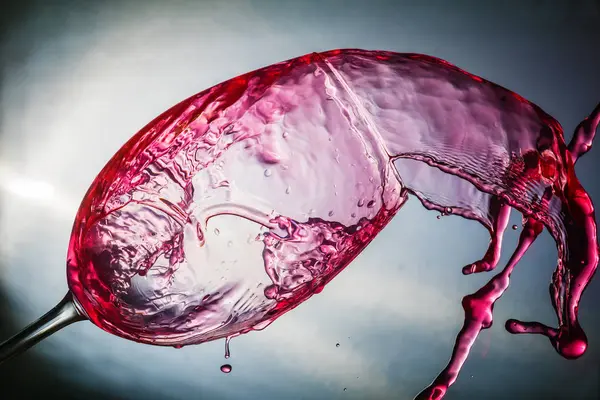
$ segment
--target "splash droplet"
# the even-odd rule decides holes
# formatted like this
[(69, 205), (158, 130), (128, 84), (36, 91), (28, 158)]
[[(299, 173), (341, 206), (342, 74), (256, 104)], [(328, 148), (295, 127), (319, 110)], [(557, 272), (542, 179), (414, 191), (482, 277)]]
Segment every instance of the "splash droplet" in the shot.
[(264, 296), (268, 299), (274, 299), (277, 297), (278, 293), (278, 287), (275, 285), (268, 285), (264, 290)]
[(336, 347), (340, 347), (340, 343), (336, 343)]
[(227, 374), (231, 372), (232, 370), (232, 366), (229, 364), (223, 364), (220, 368), (220, 369), (222, 372)]
[(214, 234), (217, 236), (221, 235), (220, 234), (220, 230), (217, 228), (214, 229)]
[(269, 169), (265, 169), (264, 174), (265, 177), (270, 177), (272, 175), (272, 171)]

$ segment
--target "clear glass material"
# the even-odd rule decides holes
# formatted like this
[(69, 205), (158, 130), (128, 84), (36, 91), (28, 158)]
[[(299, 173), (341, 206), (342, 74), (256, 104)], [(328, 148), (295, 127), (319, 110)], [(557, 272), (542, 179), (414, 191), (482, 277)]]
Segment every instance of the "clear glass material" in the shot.
[(75, 322), (85, 320), (74, 300), (70, 291), (55, 307), (43, 316), (17, 334), (0, 345), (0, 362), (4, 362), (14, 357), (33, 346), (40, 341), (61, 329)]

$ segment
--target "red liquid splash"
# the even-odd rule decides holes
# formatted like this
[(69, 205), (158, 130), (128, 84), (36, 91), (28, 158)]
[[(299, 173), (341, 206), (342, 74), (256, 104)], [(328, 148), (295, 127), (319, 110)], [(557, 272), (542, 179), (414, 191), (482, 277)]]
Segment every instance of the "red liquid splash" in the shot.
[(68, 285), (92, 322), (106, 331), (142, 343), (176, 346), (200, 343), (259, 330), (316, 293), (348, 265), (387, 224), (412, 193), (426, 208), (479, 221), (491, 232), (490, 246), (482, 259), (462, 269), (464, 274), (492, 270), (498, 261), (511, 207), (519, 210), (527, 219), (518, 247), (509, 265), (478, 292), (464, 298), (465, 322), (449, 365), (420, 397), (440, 399), (454, 381), (478, 333), (491, 325), (493, 304), (508, 287), (508, 279), (516, 263), (545, 225), (557, 242), (560, 261), (551, 286), (552, 300), (558, 316), (559, 328), (509, 320), (506, 328), (512, 332), (545, 334), (563, 357), (574, 358), (584, 353), (588, 342), (577, 320), (577, 305), (599, 262), (593, 204), (575, 176), (573, 163), (591, 147), (600, 112), (599, 108), (579, 126), (574, 140), (567, 148), (560, 124), (532, 103), (509, 91), (439, 59), (423, 55), (359, 50), (336, 50), (318, 54), (314, 53), (257, 70), (217, 85), (181, 102), (151, 122), (122, 147), (93, 182), (78, 212), (70, 243), (68, 261)]
[[(503, 271), (494, 277), (484, 286), (475, 293), (463, 298), (462, 304), (465, 312), (465, 319), (463, 327), (458, 335), (450, 362), (429, 387), (428, 387), (415, 398), (435, 400), (443, 398), (447, 390), (455, 381), (480, 331), (491, 327), (493, 320), (493, 305), (503, 294), (509, 286), (509, 278), (515, 266), (543, 230), (543, 225), (533, 218), (528, 218), (524, 226), (516, 249)], [(550, 287), (554, 307), (559, 319), (560, 327), (556, 329), (537, 322), (522, 322), (512, 319), (507, 321), (505, 325), (507, 331), (514, 334), (528, 333), (545, 335), (561, 355), (568, 359), (575, 359), (584, 354), (587, 348), (587, 339), (577, 320), (576, 312), (581, 294), (595, 272), (598, 260), (598, 247), (588, 249), (589, 255), (596, 262), (589, 264), (587, 269), (582, 267), (587, 263), (583, 259), (579, 268), (567, 272), (579, 283), (574, 292), (572, 285), (564, 289), (573, 297), (569, 305), (572, 311), (568, 316), (570, 323), (564, 323), (558, 303), (560, 297), (556, 291), (563, 284), (557, 269)], [(600, 103), (589, 117), (579, 125), (568, 148), (573, 162), (590, 150), (595, 133), (600, 121)], [(507, 206), (502, 205), (495, 211), (496, 232), (502, 232), (506, 227), (510, 210)], [(487, 265), (494, 268), (499, 258), (493, 253), (500, 250), (501, 233), (492, 237), (490, 247), (484, 258), (495, 260)], [(596, 230), (592, 204), (589, 200), (584, 204), (587, 208), (588, 214), (581, 219), (594, 234)], [(548, 190), (544, 198), (547, 202), (551, 194)], [(583, 249), (586, 242), (579, 244)], [(515, 224), (512, 229), (518, 229)], [(585, 282), (583, 288), (581, 282)]]

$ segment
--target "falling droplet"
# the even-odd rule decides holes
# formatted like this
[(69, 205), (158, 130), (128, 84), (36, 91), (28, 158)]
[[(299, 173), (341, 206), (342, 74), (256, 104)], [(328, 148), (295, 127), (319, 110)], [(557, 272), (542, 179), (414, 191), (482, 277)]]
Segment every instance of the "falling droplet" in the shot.
[(272, 175), (272, 171), (270, 169), (266, 169), (264, 172), (264, 176), (266, 177), (270, 177)]
[(220, 369), (223, 373), (227, 373), (227, 374), (231, 372), (232, 368), (233, 367), (229, 364), (223, 364), (220, 368)]
[(351, 213), (351, 217), (354, 218), (356, 217), (356, 213)]
[(515, 223), (513, 226), (512, 224), (512, 229), (515, 230), (519, 229), (518, 228), (518, 227)]
[(336, 347), (340, 347), (340, 343), (336, 343)]
[(346, 390), (347, 392), (347, 388), (343, 388), (344, 393)]
[(286, 194), (290, 194), (291, 190), (291, 188), (292, 187), (288, 186), (285, 191)]
[(214, 233), (217, 237), (220, 233), (220, 230), (217, 228), (214, 229)]
[(330, 216), (330, 217), (334, 215), (334, 213), (331, 209), (331, 211), (329, 211), (328, 216)]
[(225, 340), (225, 351), (224, 358), (226, 359), (230, 358), (230, 344), (231, 336), (227, 336)]

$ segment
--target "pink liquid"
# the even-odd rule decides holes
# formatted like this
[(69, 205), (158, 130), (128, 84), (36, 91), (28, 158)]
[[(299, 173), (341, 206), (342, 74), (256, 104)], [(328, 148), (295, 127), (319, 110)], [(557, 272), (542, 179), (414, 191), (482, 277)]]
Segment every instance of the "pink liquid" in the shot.
[(220, 369), (223, 373), (230, 373), (232, 370), (232, 366), (229, 364), (225, 364), (221, 366)]
[(599, 263), (593, 204), (575, 176), (573, 164), (591, 145), (600, 117), (600, 106), (581, 124), (572, 143), (567, 148), (560, 124), (533, 104), (510, 91), (468, 73), (440, 59), (422, 55), (356, 50), (336, 50), (318, 54), (314, 53), (257, 70), (218, 85), (181, 102), (148, 124), (120, 149), (95, 180), (82, 203), (75, 222), (68, 255), (68, 284), (91, 321), (106, 331), (142, 343), (176, 346), (200, 343), (262, 329), (316, 293), (347, 266), (387, 224), (412, 193), (427, 208), (476, 220), (488, 228), (492, 239), (483, 259), (463, 268), (463, 274), (492, 270), (499, 261), (503, 233), (512, 207), (527, 217), (518, 248), (506, 268), (478, 292), (464, 298), (465, 322), (450, 363), (420, 398), (440, 399), (457, 376), (478, 333), (491, 325), (493, 304), (508, 287), (508, 278), (517, 262), (545, 225), (557, 242), (560, 261), (551, 286), (552, 300), (558, 316), (558, 328), (510, 320), (506, 328), (513, 333), (539, 333), (547, 336), (560, 354), (573, 359), (584, 353), (588, 343), (576, 317), (579, 300)]

